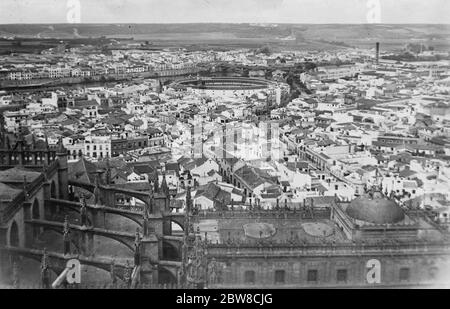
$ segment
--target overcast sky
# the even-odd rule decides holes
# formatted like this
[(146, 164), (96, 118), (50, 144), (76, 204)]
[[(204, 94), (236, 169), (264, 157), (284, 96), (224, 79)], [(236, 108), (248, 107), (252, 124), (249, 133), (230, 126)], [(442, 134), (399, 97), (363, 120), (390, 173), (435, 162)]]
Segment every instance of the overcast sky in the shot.
[[(194, 22), (253, 23), (257, 22), (266, 23), (366, 23), (370, 20), (367, 16), (373, 3), (380, 2), (380, 8), (379, 21), (383, 23), (450, 23), (450, 0), (445, 0), (78, 0), (81, 5), (81, 11), (80, 18), (82, 23), (189, 23)], [(75, 0), (0, 0), (0, 23), (67, 23), (68, 3)]]

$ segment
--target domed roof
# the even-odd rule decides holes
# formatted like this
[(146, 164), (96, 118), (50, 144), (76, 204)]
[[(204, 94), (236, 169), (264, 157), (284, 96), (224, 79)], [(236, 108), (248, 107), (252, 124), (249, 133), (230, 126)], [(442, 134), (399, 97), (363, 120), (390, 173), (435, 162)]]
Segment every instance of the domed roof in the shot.
[(351, 217), (358, 220), (378, 224), (390, 224), (399, 222), (405, 219), (405, 214), (401, 207), (391, 200), (382, 195), (380, 192), (375, 192), (372, 198), (368, 196), (359, 197), (352, 201), (345, 211)]

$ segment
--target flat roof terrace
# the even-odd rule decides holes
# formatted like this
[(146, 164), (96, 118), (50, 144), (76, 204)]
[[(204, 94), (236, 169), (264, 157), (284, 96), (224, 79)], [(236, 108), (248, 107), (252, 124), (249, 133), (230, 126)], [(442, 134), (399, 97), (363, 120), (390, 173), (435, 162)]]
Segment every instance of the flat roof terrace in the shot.
[(194, 226), (195, 230), (199, 227), (201, 237), (204, 239), (206, 234), (207, 239), (213, 243), (223, 244), (230, 240), (244, 244), (257, 243), (260, 241), (267, 241), (277, 243), (284, 243), (294, 238), (300, 243), (319, 244), (325, 242), (345, 243), (350, 242), (343, 232), (337, 226), (333, 221), (326, 219), (305, 219), (301, 220), (297, 219), (263, 218), (235, 218), (231, 219), (227, 218), (221, 218), (219, 219), (200, 219)]

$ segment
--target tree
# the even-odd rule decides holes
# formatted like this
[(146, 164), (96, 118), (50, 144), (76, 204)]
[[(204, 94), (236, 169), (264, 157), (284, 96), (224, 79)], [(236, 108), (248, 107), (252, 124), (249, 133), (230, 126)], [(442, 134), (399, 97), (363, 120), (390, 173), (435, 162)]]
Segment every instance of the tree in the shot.
[(313, 70), (317, 68), (317, 65), (315, 63), (311, 62), (305, 62), (304, 65), (304, 70), (308, 71)]
[(267, 46), (266, 46), (259, 50), (259, 54), (260, 53), (267, 55), (267, 56), (271, 55), (271, 51), (269, 47)]

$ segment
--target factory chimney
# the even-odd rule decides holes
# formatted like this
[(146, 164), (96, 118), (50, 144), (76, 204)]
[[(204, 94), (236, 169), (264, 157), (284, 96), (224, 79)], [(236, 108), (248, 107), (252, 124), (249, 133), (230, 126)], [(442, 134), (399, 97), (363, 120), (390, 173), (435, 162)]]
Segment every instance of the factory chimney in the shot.
[(378, 41), (376, 44), (376, 63), (378, 66), (379, 62), (380, 46), (380, 44)]

